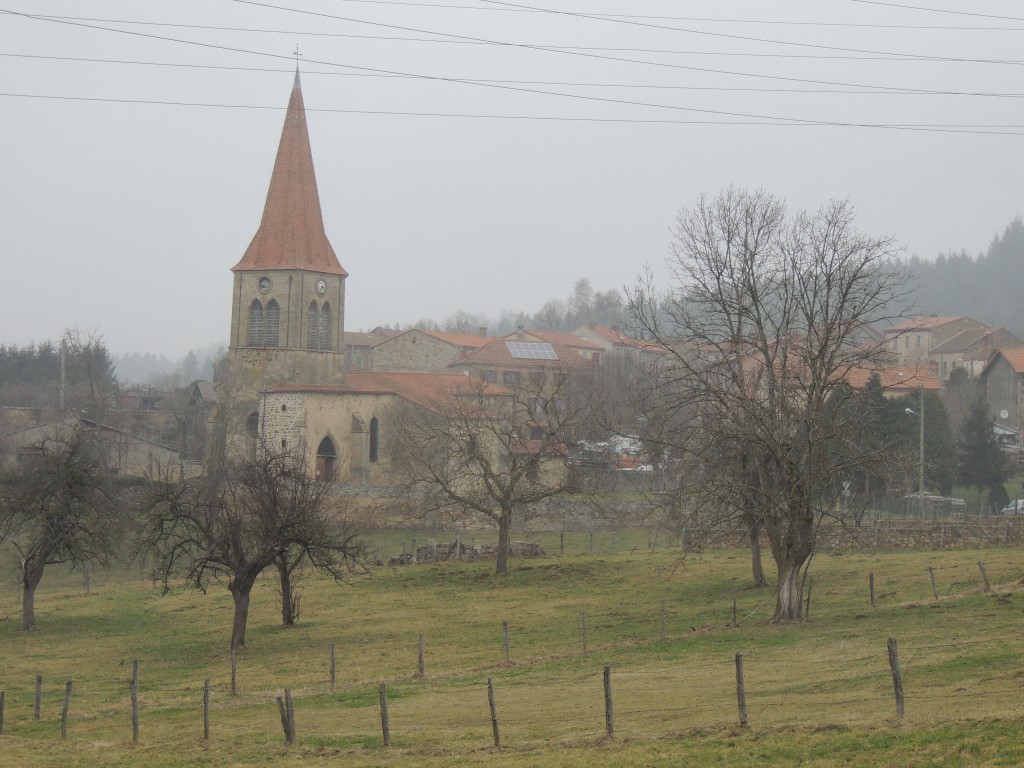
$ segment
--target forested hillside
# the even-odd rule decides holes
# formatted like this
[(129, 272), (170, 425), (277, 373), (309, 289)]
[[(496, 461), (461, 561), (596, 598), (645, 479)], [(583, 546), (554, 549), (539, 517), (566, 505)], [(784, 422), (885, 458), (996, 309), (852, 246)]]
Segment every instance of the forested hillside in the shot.
[(996, 236), (986, 252), (973, 257), (965, 252), (942, 254), (933, 262), (914, 257), (905, 265), (911, 273), (916, 290), (916, 314), (931, 313), (943, 315), (967, 315), (992, 326), (1001, 326), (1018, 335), (1024, 335), (1024, 222), (1018, 217), (1012, 221), (1001, 235)]

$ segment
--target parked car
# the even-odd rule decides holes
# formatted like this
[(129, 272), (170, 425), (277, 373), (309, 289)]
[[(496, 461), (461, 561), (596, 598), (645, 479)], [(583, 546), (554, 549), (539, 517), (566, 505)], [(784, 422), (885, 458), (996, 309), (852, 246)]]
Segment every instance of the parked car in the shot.
[(1007, 506), (1003, 508), (1000, 512), (1001, 515), (1024, 515), (1024, 499), (1016, 499)]

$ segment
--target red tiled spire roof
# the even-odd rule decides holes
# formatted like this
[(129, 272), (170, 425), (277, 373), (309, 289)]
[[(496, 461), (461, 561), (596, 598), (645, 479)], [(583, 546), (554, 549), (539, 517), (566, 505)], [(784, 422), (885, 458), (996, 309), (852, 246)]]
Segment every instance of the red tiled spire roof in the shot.
[(325, 234), (304, 109), (304, 104), (297, 69), (260, 226), (244, 255), (231, 271), (304, 270), (347, 276)]

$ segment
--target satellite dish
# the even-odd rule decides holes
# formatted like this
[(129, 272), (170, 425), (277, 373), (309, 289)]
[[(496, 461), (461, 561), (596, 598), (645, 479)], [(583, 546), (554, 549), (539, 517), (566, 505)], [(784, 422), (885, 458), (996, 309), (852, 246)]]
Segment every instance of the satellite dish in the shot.
[(1009, 413), (1006, 409), (1002, 409), (999, 413), (1000, 418), (1005, 420), (1009, 417)]

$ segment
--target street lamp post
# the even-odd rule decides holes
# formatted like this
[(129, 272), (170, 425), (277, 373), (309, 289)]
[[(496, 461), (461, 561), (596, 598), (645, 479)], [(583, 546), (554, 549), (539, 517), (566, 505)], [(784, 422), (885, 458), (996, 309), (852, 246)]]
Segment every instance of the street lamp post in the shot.
[(924, 451), (925, 447), (924, 434), (924, 390), (921, 386), (920, 393), (919, 413), (910, 408), (905, 408), (905, 412), (919, 417), (919, 507), (919, 515), (923, 521), (925, 514), (924, 485)]

